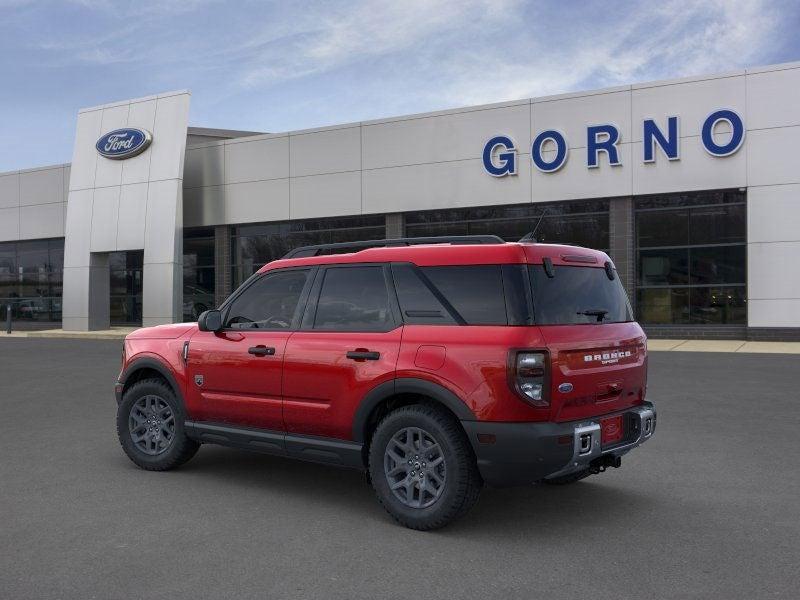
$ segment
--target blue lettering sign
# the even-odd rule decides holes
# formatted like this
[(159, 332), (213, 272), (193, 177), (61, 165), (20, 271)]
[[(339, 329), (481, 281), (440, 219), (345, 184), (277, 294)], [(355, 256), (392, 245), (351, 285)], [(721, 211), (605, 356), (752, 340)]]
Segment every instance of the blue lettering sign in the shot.
[[(736, 152), (741, 146), (744, 140), (745, 130), (741, 117), (735, 112), (729, 109), (722, 109), (711, 113), (703, 123), (701, 135), (703, 145), (707, 152), (713, 156), (718, 157), (728, 156)], [(728, 143), (721, 145), (716, 144), (713, 138), (714, 127), (721, 121), (725, 121), (730, 124), (732, 131), (732, 136)]]
[(112, 131), (104, 135), (97, 141), (96, 146), (98, 153), (107, 158), (119, 160), (129, 158), (137, 155), (143, 152), (150, 144), (152, 140), (151, 134), (147, 131), (135, 128), (125, 128)]
[[(701, 126), (701, 143), (709, 154), (716, 157), (725, 157), (737, 152), (744, 142), (745, 130), (742, 118), (732, 109), (720, 109), (710, 113)], [(656, 159), (656, 145), (670, 161), (680, 160), (680, 121), (678, 116), (667, 116), (666, 121), (666, 133), (660, 129), (655, 119), (647, 118), (642, 121), (643, 163), (653, 163)], [(569, 144), (564, 134), (557, 129), (546, 129), (537, 134), (531, 145), (531, 159), (538, 170), (544, 173), (552, 173), (558, 171), (567, 163)], [(587, 126), (587, 168), (599, 168), (599, 153), (605, 152), (612, 167), (621, 165), (619, 150), (620, 136), (619, 128), (613, 123)], [(517, 175), (517, 148), (509, 136), (499, 135), (490, 139), (484, 146), (482, 157), (484, 168), (491, 176)], [(730, 140), (719, 145), (714, 138), (714, 129), (720, 121), (728, 123), (731, 130)], [(544, 152), (549, 141), (555, 146), (554, 152)]]
[[(566, 162), (568, 155), (568, 146), (565, 138), (563, 134), (556, 130), (546, 130), (537, 135), (532, 144), (531, 153), (532, 159), (537, 169), (543, 172), (548, 173), (554, 172), (560, 169)], [(542, 148), (547, 141), (552, 141), (556, 147), (556, 153), (554, 158), (550, 161), (546, 161), (542, 155)]]
[(587, 129), (587, 167), (592, 168), (599, 167), (598, 156), (599, 152), (606, 152), (609, 158), (610, 165), (617, 166), (621, 164), (619, 160), (617, 145), (619, 141), (619, 132), (616, 126), (609, 124), (590, 126)]
[[(484, 169), (491, 175), (497, 177), (501, 177), (507, 175), (516, 175), (517, 171), (516, 164), (516, 149), (513, 141), (508, 136), (495, 136), (488, 141), (484, 148), (482, 156)], [(498, 164), (494, 164), (494, 155), (497, 148), (502, 150), (497, 154)]]
[(661, 148), (669, 160), (679, 160), (679, 120), (677, 116), (670, 116), (667, 120), (667, 126), (668, 132), (666, 137), (658, 127), (653, 119), (645, 119), (643, 123), (643, 134), (644, 162), (647, 163), (655, 162), (655, 143)]

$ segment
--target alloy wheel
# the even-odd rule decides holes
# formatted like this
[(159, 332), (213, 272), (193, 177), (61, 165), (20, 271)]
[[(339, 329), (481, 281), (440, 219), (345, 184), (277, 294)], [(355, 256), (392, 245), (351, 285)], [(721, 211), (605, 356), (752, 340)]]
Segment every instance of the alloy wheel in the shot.
[(135, 447), (146, 454), (153, 456), (163, 453), (170, 447), (175, 435), (175, 416), (169, 404), (161, 397), (154, 395), (146, 395), (136, 401), (131, 408), (129, 416), (129, 432)]
[(444, 456), (440, 445), (430, 433), (418, 427), (406, 427), (395, 433), (387, 444), (384, 454), (384, 471), (390, 489), (396, 498), (406, 506), (414, 508), (426, 508), (435, 503), (445, 490), (446, 476)]

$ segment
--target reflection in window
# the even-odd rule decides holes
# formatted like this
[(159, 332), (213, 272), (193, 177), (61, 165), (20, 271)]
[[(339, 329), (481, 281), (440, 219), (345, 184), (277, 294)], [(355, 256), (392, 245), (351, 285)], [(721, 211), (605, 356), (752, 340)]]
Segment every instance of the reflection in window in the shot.
[(233, 301), (227, 314), (227, 327), (235, 329), (258, 329), (277, 330), (290, 328), (298, 306), (299, 300), (308, 277), (308, 270), (275, 271), (262, 276), (248, 287)]
[(363, 267), (334, 267), (326, 270), (319, 298), (314, 321), (314, 329), (334, 331), (384, 331), (390, 329), (392, 324), (388, 293), (383, 268), (375, 266)]
[(142, 325), (143, 277), (143, 251), (122, 251), (109, 254), (110, 288), (110, 322), (114, 325)]
[(636, 199), (637, 297), (637, 318), (644, 324), (683, 324), (716, 325), (746, 323), (746, 194), (737, 190), (728, 190), (642, 197)]
[(62, 319), (63, 250), (64, 239), (30, 241), (0, 243), (0, 319), (5, 319), (7, 308), (10, 304), (13, 319), (24, 322), (52, 323), (55, 327)]
[(196, 321), (201, 313), (216, 306), (215, 295), (215, 241), (213, 228), (199, 228), (184, 231), (183, 252), (183, 320), (188, 321)]
[(385, 215), (373, 215), (371, 216), (354, 216), (301, 220), (278, 223), (243, 225), (234, 227), (232, 239), (232, 279), (234, 289), (266, 263), (280, 258), (290, 250), (302, 246), (386, 238)]
[(591, 200), (553, 203), (545, 204), (463, 208), (414, 212), (405, 214), (407, 237), (418, 237), (461, 235), (496, 235), (507, 241), (517, 241), (537, 227), (536, 238), (541, 243), (564, 243), (604, 250), (609, 249), (609, 200)]

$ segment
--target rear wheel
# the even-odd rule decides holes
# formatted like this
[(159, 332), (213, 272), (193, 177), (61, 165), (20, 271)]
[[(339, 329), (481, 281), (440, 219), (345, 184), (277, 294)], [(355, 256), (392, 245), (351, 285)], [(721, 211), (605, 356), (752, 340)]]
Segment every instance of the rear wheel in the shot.
[(466, 513), (477, 500), (482, 484), (470, 445), (458, 422), (445, 411), (426, 405), (413, 405), (398, 409), (385, 417), (377, 427), (370, 446), (369, 467), (372, 484), (382, 505), (397, 522), (412, 529), (425, 530), (440, 528)]
[(127, 455), (135, 464), (144, 469), (160, 471), (174, 468), (181, 465), (193, 457), (200, 445), (187, 437), (184, 429), (185, 415), (183, 407), (167, 384), (159, 379), (145, 379), (135, 383), (125, 392), (117, 414), (117, 431), (121, 446)]

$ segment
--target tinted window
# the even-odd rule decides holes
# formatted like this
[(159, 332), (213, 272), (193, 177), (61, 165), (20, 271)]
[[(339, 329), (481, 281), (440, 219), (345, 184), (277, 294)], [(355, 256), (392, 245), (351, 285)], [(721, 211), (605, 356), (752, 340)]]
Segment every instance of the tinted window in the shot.
[(534, 303), (534, 312), (536, 323), (541, 325), (556, 324), (576, 324), (620, 322), (632, 320), (628, 300), (618, 277), (609, 280), (604, 269), (591, 267), (554, 266), (555, 277), (549, 278), (541, 265), (530, 266)]
[(418, 275), (417, 269), (409, 265), (392, 265), (392, 271), (398, 298), (405, 323), (414, 324), (454, 324), (457, 323), (431, 290)]
[(390, 310), (388, 294), (382, 266), (369, 267), (337, 267), (326, 269), (315, 317), (314, 329), (341, 331), (388, 331), (393, 325), (393, 319)]
[(297, 309), (300, 297), (308, 276), (308, 270), (294, 270), (267, 274), (256, 281), (231, 303), (227, 318), (227, 326), (236, 329), (287, 329), (291, 327), (293, 318)]
[(424, 274), (469, 325), (504, 325), (508, 324), (501, 272), (499, 265), (449, 266), (425, 267), (421, 269)]

